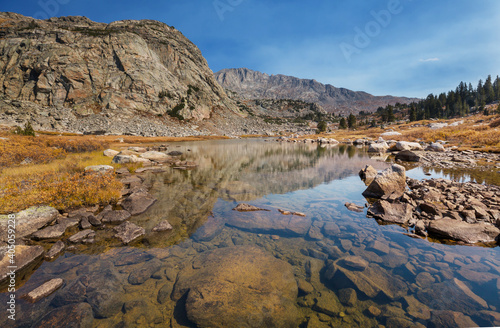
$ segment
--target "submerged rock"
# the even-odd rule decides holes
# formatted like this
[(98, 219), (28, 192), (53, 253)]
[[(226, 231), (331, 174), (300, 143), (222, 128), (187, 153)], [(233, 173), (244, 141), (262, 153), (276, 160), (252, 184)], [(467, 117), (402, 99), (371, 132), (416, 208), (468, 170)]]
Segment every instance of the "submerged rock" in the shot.
[(304, 236), (308, 231), (312, 223), (311, 220), (305, 217), (296, 215), (290, 215), (284, 216), (277, 214), (274, 212), (250, 212), (246, 213), (242, 212), (235, 212), (226, 222), (227, 225), (251, 232), (273, 234), (284, 236), (290, 235), (295, 236)]
[(348, 210), (360, 213), (364, 211), (364, 206), (360, 206), (353, 203), (347, 202), (344, 205)]
[(132, 194), (125, 199), (122, 203), (122, 207), (126, 210), (132, 215), (136, 215), (144, 213), (150, 207), (158, 200), (146, 192), (140, 191)]
[(234, 210), (242, 212), (253, 211), (268, 211), (270, 210), (259, 208), (255, 206), (243, 203), (239, 203), (235, 208), (232, 209)]
[(169, 220), (164, 220), (162, 221), (151, 230), (154, 232), (161, 232), (168, 231), (173, 229), (172, 225), (167, 221)]
[(470, 224), (466, 222), (447, 218), (430, 222), (427, 228), (429, 233), (439, 235), (439, 236), (469, 243), (477, 243), (479, 242), (490, 243), (498, 241), (500, 236), (500, 229), (487, 223), (480, 223)]
[(136, 224), (127, 221), (112, 229), (114, 230), (113, 231), (117, 233), (113, 236), (117, 238), (118, 238), (125, 244), (127, 244), (145, 235), (145, 229), (136, 225)]
[(275, 258), (256, 246), (237, 246), (205, 252), (197, 258), (200, 262), (199, 269), (188, 267), (181, 271), (175, 286), (172, 298), (177, 301), (187, 294), (185, 305), (188, 319), (200, 327), (298, 327), (297, 309), (295, 303), (298, 292), (297, 284), (293, 274), (291, 265)]
[(52, 279), (26, 294), (25, 297), (28, 301), (33, 302), (35, 302), (51, 294), (58, 289), (64, 284), (64, 280), (60, 278), (55, 278), (57, 279)]
[(468, 327), (479, 327), (469, 316), (467, 316), (462, 313), (453, 311), (445, 310), (441, 311), (432, 311), (432, 315), (429, 323), (429, 327), (436, 328), (445, 328)]
[(79, 303), (75, 304), (71, 304), (61, 307), (55, 309), (46, 315), (32, 327), (38, 328), (53, 327), (82, 328), (88, 328), (92, 327), (93, 318), (94, 319), (91, 306), (87, 303)]

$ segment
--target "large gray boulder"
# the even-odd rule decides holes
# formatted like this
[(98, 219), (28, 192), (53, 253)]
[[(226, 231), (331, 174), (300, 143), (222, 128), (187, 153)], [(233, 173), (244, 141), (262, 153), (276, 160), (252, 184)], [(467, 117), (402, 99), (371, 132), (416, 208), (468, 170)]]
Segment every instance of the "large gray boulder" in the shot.
[[(16, 230), (16, 239), (20, 239), (30, 235), (53, 222), (58, 217), (59, 213), (57, 209), (47, 206), (39, 206), (35, 207), (31, 207), (15, 214)], [(7, 232), (8, 222), (8, 215), (0, 215), (0, 229)], [(6, 241), (7, 234), (2, 233), (0, 236), (0, 241)]]
[(423, 148), (419, 143), (415, 142), (400, 141), (396, 143), (396, 149), (400, 151), (407, 150), (423, 150)]
[(404, 203), (390, 203), (384, 200), (377, 200), (368, 210), (368, 215), (370, 215), (385, 222), (402, 224), (405, 225), (411, 221), (413, 216), (412, 209), (411, 205)]
[(363, 196), (370, 198), (381, 198), (391, 196), (400, 196), (404, 193), (406, 186), (406, 182), (405, 167), (395, 164), (383, 171), (378, 173), (374, 179), (363, 193)]
[(362, 180), (367, 186), (371, 184), (371, 183), (377, 175), (378, 174), (377, 170), (370, 165), (366, 165), (359, 173), (359, 175)]
[(428, 226), (428, 232), (442, 237), (465, 242), (468, 243), (476, 243), (480, 242), (489, 243), (493, 243), (498, 241), (500, 237), (500, 229), (490, 224), (481, 222), (473, 224), (470, 224), (466, 222), (447, 218), (439, 220), (431, 221)]
[(384, 141), (385, 142), (378, 143), (374, 143), (370, 144), (368, 151), (368, 152), (373, 153), (385, 153), (389, 148), (388, 144)]
[(192, 266), (188, 266), (180, 272), (171, 298), (177, 301), (187, 294), (185, 308), (188, 319), (200, 327), (298, 327), (298, 310), (295, 304), (298, 291), (297, 284), (290, 264), (278, 259), (255, 246), (237, 246), (226, 248), (222, 248), (200, 254)]
[(398, 160), (409, 162), (417, 162), (421, 161), (422, 157), (422, 156), (412, 151), (408, 150), (403, 150), (396, 154), (395, 159)]
[(147, 151), (140, 155), (140, 157), (146, 159), (157, 162), (165, 162), (169, 160), (170, 160), (170, 156), (164, 153), (155, 151)]

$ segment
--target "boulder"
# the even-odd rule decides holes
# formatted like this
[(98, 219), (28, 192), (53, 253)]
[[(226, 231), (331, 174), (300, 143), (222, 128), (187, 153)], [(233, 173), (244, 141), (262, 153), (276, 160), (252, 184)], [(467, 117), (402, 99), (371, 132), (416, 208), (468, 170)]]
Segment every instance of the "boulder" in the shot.
[(441, 220), (431, 221), (428, 226), (427, 229), (430, 234), (435, 234), (441, 237), (447, 238), (473, 244), (481, 242), (486, 243), (493, 243), (498, 241), (500, 237), (500, 229), (492, 225), (486, 223), (480, 222), (474, 224), (470, 224), (466, 222), (446, 218)]
[(396, 143), (396, 149), (400, 151), (407, 150), (423, 150), (423, 148), (419, 143), (415, 142), (400, 141)]
[(421, 161), (422, 157), (422, 156), (412, 151), (408, 150), (405, 150), (398, 152), (395, 157), (396, 160), (399, 160), (407, 162), (417, 162)]
[(105, 151), (104, 149), (103, 155), (107, 157), (115, 157), (118, 153), (119, 155), (119, 151), (114, 150), (110, 149), (106, 149)]
[(172, 295), (172, 300), (177, 301), (186, 295), (185, 308), (188, 319), (199, 327), (299, 327), (298, 310), (295, 305), (298, 289), (291, 265), (284, 261), (278, 259), (255, 246), (236, 246), (204, 252), (195, 259), (198, 269), (188, 266), (180, 272)]
[(133, 152), (139, 153), (143, 153), (147, 152), (147, 149), (143, 147), (130, 146), (132, 147), (128, 147), (128, 151), (129, 150)]
[(172, 151), (168, 153), (168, 155), (173, 156), (181, 156), (183, 153), (179, 151)]
[(132, 215), (137, 215), (143, 213), (158, 200), (152, 196), (148, 193), (143, 191), (139, 191), (132, 194), (125, 199), (122, 203), (122, 207), (126, 210)]
[(363, 193), (363, 196), (370, 198), (379, 198), (391, 196), (400, 196), (404, 193), (406, 186), (406, 182), (405, 167), (395, 164), (387, 169), (377, 174), (374, 179)]
[(384, 137), (385, 136), (398, 136), (402, 135), (401, 133), (394, 131), (387, 131), (389, 132), (385, 132), (380, 135), (380, 136)]
[(388, 144), (384, 141), (385, 142), (377, 143), (372, 143), (369, 147), (368, 152), (372, 153), (385, 153), (389, 148)]
[(127, 221), (112, 229), (116, 233), (113, 237), (119, 238), (124, 244), (128, 244), (133, 241), (142, 236), (145, 235), (145, 229), (136, 225), (135, 224), (128, 221)]
[(112, 160), (112, 162), (118, 164), (137, 163), (148, 163), (152, 162), (149, 159), (137, 157), (136, 155), (124, 155), (120, 153), (120, 154), (115, 155)]
[(114, 167), (109, 165), (95, 165), (93, 166), (86, 166), (84, 170), (86, 174), (91, 173), (106, 174), (114, 172)]
[[(16, 272), (19, 276), (23, 270), (27, 270), (36, 266), (42, 259), (44, 254), (44, 250), (42, 246), (34, 246), (16, 245), (15, 250), (15, 257), (13, 257), (15, 264), (16, 268)], [(7, 247), (0, 247), (0, 287), (10, 279), (9, 275), (11, 263)]]
[(31, 302), (35, 302), (51, 294), (61, 287), (64, 283), (64, 280), (60, 278), (56, 278), (48, 281), (28, 293), (24, 296), (27, 300)]
[(445, 150), (444, 146), (440, 143), (431, 143), (426, 149), (426, 150), (436, 152), (445, 152)]
[(412, 206), (407, 203), (391, 203), (387, 201), (383, 200), (377, 200), (374, 204), (369, 207), (367, 214), (377, 219), (379, 219), (385, 222), (401, 224), (405, 225), (409, 223), (412, 219), (413, 215), (412, 210), (413, 210)]
[(165, 162), (169, 160), (170, 158), (170, 156), (164, 153), (156, 151), (147, 151), (140, 155), (140, 157), (146, 159), (157, 162)]
[[(26, 237), (55, 221), (59, 214), (58, 210), (52, 207), (46, 206), (42, 206), (38, 207), (31, 207), (15, 214), (16, 230), (16, 238), (19, 239)], [(8, 223), (8, 215), (0, 215), (0, 231), (7, 231)], [(0, 241), (7, 241), (7, 234), (1, 232), (0, 237)]]
[(370, 165), (366, 165), (359, 173), (359, 175), (362, 181), (368, 186), (374, 179), (377, 175), (378, 174), (377, 170)]
[(312, 223), (308, 218), (296, 215), (288, 215), (285, 217), (275, 212), (240, 212), (234, 211), (230, 217), (226, 221), (226, 225), (246, 231), (258, 233), (274, 234), (284, 236), (304, 236), (308, 231)]

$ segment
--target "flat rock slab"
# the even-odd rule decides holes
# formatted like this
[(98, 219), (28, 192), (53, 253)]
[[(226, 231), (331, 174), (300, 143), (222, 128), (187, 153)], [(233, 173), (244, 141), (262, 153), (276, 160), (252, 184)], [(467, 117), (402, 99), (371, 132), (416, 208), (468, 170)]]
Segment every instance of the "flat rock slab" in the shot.
[(143, 213), (148, 209), (158, 200), (146, 192), (136, 192), (127, 197), (122, 203), (122, 207), (133, 215), (137, 215)]
[(259, 233), (274, 234), (284, 236), (304, 236), (308, 231), (312, 224), (311, 220), (305, 217), (296, 215), (282, 215), (275, 212), (238, 212), (236, 210), (226, 222), (227, 225), (247, 231), (255, 233)]
[(112, 229), (114, 230), (113, 231), (117, 233), (113, 236), (117, 238), (118, 238), (125, 244), (127, 244), (131, 242), (144, 235), (145, 235), (145, 229), (136, 225), (133, 223), (127, 221)]
[[(353, 287), (368, 297), (373, 298), (381, 293), (390, 299), (395, 299), (406, 295), (408, 288), (406, 283), (402, 280), (391, 275), (386, 271), (377, 265), (372, 264), (363, 271), (353, 271), (350, 267), (347, 269), (337, 265), (337, 270), (332, 280), (333, 284), (338, 288), (349, 288)], [(339, 262), (346, 266), (348, 266), (345, 263)]]
[(62, 237), (66, 231), (67, 224), (57, 224), (56, 225), (50, 226), (47, 227), (38, 231), (33, 234), (32, 233), (32, 238), (36, 240), (56, 239)]
[(221, 220), (214, 217), (210, 216), (205, 223), (205, 224), (196, 230), (196, 231), (192, 236), (193, 240), (200, 242), (204, 242), (209, 241), (216, 237), (224, 228), (224, 222)]
[(28, 301), (32, 302), (36, 302), (41, 299), (48, 296), (54, 292), (58, 289), (64, 284), (64, 280), (60, 278), (56, 278), (51, 280), (50, 280), (38, 287), (26, 294), (25, 297)]
[(102, 218), (100, 222), (109, 223), (115, 223), (113, 224), (121, 223), (127, 220), (131, 217), (131, 213), (125, 210), (118, 210), (116, 211), (107, 211), (100, 216)]
[(87, 239), (91, 239), (95, 237), (95, 232), (91, 229), (86, 229), (75, 234), (68, 238), (68, 241), (72, 243), (78, 243), (82, 242)]
[(20, 272), (30, 267), (34, 266), (43, 258), (44, 250), (42, 246), (31, 246), (17, 245), (15, 248), (15, 252), (14, 263), (10, 262), (11, 258), (9, 257), (7, 252), (8, 248), (6, 247), (0, 247), (0, 255), (2, 258), (0, 261), (0, 285), (3, 285), (9, 278), (9, 274), (11, 271), (9, 267), (13, 265), (17, 267), (16, 272)]
[[(28, 236), (51, 223), (58, 217), (59, 213), (57, 209), (47, 206), (43, 206), (39, 207), (32, 207), (15, 214), (16, 232), (16, 238), (19, 239)], [(6, 232), (8, 225), (8, 215), (0, 215), (0, 228)], [(6, 241), (6, 234), (0, 234), (0, 241)]]
[(176, 301), (187, 295), (185, 306), (188, 319), (200, 327), (297, 327), (299, 323), (297, 316), (298, 311), (295, 304), (298, 291), (297, 284), (290, 264), (278, 259), (255, 246), (236, 246), (204, 252), (195, 259), (197, 270), (190, 266), (186, 267), (180, 272), (171, 298)]
[(429, 233), (439, 235), (439, 236), (472, 244), (481, 242), (486, 243), (490, 243), (497, 242), (500, 237), (500, 229), (487, 223), (480, 223), (470, 224), (465, 222), (452, 219), (440, 219), (442, 220), (431, 221), (427, 228)]

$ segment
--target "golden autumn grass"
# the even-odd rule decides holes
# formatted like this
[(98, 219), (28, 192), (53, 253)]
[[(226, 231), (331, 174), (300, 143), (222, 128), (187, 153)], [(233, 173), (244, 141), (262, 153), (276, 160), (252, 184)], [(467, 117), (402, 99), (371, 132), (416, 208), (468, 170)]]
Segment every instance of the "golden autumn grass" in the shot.
[[(84, 168), (89, 165), (111, 164), (111, 159), (103, 156), (101, 150), (106, 147), (107, 143), (92, 137), (68, 137), (48, 136), (26, 137), (8, 134), (1, 136), (9, 140), (0, 140), (0, 213), (5, 214), (16, 212), (37, 205), (49, 205), (61, 210), (98, 204), (107, 204), (115, 202), (120, 198), (122, 185), (113, 174), (106, 175), (84, 174)], [(31, 159), (31, 164), (23, 165), (19, 164), (27, 158)]]

